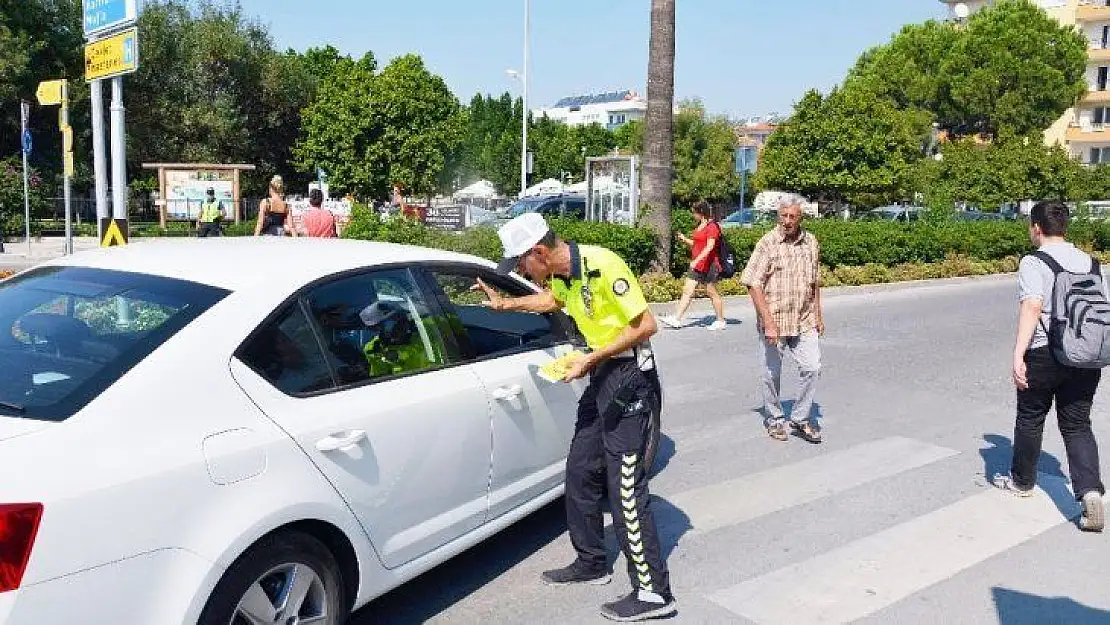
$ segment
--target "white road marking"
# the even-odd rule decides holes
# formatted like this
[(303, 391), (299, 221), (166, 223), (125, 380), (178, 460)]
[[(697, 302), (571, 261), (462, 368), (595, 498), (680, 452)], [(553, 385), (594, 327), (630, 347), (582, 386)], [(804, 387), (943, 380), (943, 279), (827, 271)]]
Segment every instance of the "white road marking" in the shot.
[[(800, 563), (794, 564), (709, 595), (711, 600), (737, 614), (760, 623), (845, 623), (863, 618), (1066, 522), (1067, 518), (1045, 492), (1038, 491), (1035, 497), (1022, 500), (994, 488)], [(1062, 478), (1039, 475), (1040, 485), (1055, 493), (1069, 492)]]
[(747, 521), (853, 489), (859, 486), (911, 470), (957, 455), (957, 451), (902, 437), (893, 437), (864, 443), (817, 457), (751, 474), (732, 480), (684, 492), (667, 498), (671, 504), (684, 512), (690, 520), (692, 527), (690, 534), (701, 533)]

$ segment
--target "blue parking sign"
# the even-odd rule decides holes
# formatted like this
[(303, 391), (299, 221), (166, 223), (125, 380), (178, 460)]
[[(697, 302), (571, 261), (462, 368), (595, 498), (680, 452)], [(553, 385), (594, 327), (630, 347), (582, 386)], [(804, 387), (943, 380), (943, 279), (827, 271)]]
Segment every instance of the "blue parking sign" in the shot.
[(25, 155), (30, 155), (32, 151), (32, 136), (30, 130), (24, 130), (22, 137), (22, 149)]

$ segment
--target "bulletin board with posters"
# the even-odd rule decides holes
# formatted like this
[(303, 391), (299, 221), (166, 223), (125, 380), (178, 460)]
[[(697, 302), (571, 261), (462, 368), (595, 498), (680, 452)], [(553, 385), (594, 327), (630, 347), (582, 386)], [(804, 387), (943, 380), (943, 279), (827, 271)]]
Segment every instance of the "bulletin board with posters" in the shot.
[(230, 218), (234, 209), (234, 184), (232, 171), (198, 171), (170, 170), (165, 173), (166, 183), (165, 205), (167, 217), (171, 219), (194, 220), (198, 217), (200, 208), (206, 197), (206, 191), (210, 188), (215, 191), (215, 199), (223, 204), (226, 213)]
[(143, 169), (158, 170), (159, 194), (156, 203), (159, 207), (160, 226), (165, 227), (168, 220), (195, 220), (208, 188), (214, 189), (216, 199), (222, 203), (228, 221), (238, 224), (241, 220), (240, 201), (240, 172), (256, 170), (255, 165), (245, 164), (171, 163), (142, 163)]
[(587, 208), (587, 220), (592, 221), (633, 225), (637, 222), (639, 210), (639, 159), (635, 156), (612, 156), (586, 158)]

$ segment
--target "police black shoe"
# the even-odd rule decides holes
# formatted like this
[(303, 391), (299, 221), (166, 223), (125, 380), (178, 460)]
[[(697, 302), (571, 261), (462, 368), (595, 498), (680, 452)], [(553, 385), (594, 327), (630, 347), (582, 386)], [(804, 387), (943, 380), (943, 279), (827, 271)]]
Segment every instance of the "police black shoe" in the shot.
[(564, 568), (546, 571), (542, 575), (542, 579), (545, 584), (558, 586), (576, 584), (601, 585), (608, 584), (612, 578), (611, 574), (603, 569), (599, 571), (591, 570), (583, 566), (577, 561)]
[(677, 609), (676, 602), (673, 597), (664, 597), (656, 594), (643, 591), (634, 591), (627, 596), (617, 601), (603, 605), (601, 612), (602, 616), (614, 621), (623, 622), (632, 622), (667, 617), (676, 613)]

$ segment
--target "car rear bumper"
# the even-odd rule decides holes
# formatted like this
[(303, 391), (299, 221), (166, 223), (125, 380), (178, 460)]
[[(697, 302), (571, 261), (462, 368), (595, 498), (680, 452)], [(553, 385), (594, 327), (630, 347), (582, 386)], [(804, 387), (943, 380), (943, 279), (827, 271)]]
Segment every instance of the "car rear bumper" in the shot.
[(198, 607), (188, 605), (212, 564), (197, 555), (181, 549), (166, 549), (144, 554), (29, 586), (0, 595), (0, 625), (71, 625), (79, 623), (110, 623), (118, 625), (182, 624), (189, 621), (196, 622)]

